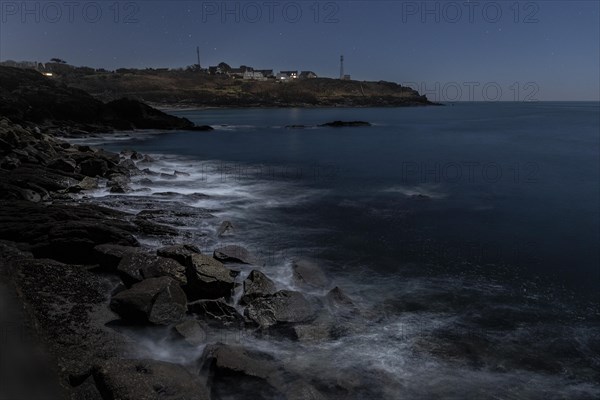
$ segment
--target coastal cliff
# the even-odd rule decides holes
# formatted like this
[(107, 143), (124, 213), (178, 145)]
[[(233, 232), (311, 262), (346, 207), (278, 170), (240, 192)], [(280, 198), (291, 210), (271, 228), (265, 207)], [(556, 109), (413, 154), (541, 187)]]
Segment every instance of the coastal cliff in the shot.
[(114, 130), (153, 129), (194, 129), (195, 125), (189, 120), (166, 114), (135, 100), (121, 98), (105, 103), (95, 98), (83, 90), (69, 86), (45, 76), (34, 70), (0, 66), (0, 116), (10, 119), (13, 123), (26, 124), (34, 124), (40, 128), (58, 131), (67, 131), (104, 132)]

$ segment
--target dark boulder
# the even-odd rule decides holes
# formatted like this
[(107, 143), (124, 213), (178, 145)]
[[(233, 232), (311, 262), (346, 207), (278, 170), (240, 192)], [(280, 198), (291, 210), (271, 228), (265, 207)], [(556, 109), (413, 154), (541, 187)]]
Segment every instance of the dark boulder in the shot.
[(171, 339), (177, 342), (183, 342), (193, 347), (196, 347), (206, 343), (207, 335), (205, 327), (198, 321), (192, 320), (187, 320), (183, 322), (174, 326), (171, 330)]
[(247, 304), (258, 297), (262, 297), (273, 294), (277, 291), (274, 282), (261, 272), (254, 269), (245, 280), (243, 284), (244, 293), (241, 302)]
[(96, 366), (93, 371), (94, 380), (104, 399), (141, 400), (155, 400), (159, 399), (170, 400), (209, 400), (210, 396), (207, 389), (199, 377), (192, 374), (181, 365), (152, 360), (135, 360), (111, 359)]
[(157, 250), (157, 255), (161, 257), (170, 258), (175, 260), (181, 264), (185, 266), (191, 265), (191, 259), (192, 255), (201, 253), (197, 246), (187, 244), (182, 244), (178, 245), (174, 245), (161, 248)]
[(201, 358), (202, 366), (202, 370), (212, 370), (217, 376), (234, 374), (254, 377), (262, 379), (267, 379), (279, 370), (281, 366), (274, 357), (266, 353), (256, 351), (252, 351), (241, 346), (227, 345), (221, 343), (217, 343), (206, 347)]
[(188, 284), (185, 288), (187, 294), (190, 300), (227, 298), (231, 296), (232, 291), (234, 288), (234, 281), (231, 271), (224, 267), (222, 263), (208, 256), (197, 254), (191, 256), (191, 264), (187, 269), (187, 274)]
[(239, 314), (235, 308), (220, 300), (200, 300), (188, 304), (188, 311), (195, 314), (201, 319), (210, 324), (221, 326), (226, 326), (243, 324), (244, 320), (243, 316)]
[(256, 263), (256, 260), (250, 252), (246, 249), (240, 246), (234, 245), (229, 245), (224, 247), (216, 249), (214, 252), (214, 258), (222, 262), (227, 263), (227, 262), (234, 263), (252, 264)]
[(76, 166), (76, 162), (73, 160), (69, 158), (58, 158), (48, 164), (48, 168), (71, 173), (75, 172)]
[(79, 169), (81, 174), (86, 176), (93, 177), (104, 177), (107, 173), (109, 168), (107, 163), (105, 160), (96, 158), (91, 158), (84, 161), (79, 164)]
[(313, 307), (303, 295), (299, 292), (283, 290), (269, 296), (257, 298), (249, 304), (245, 311), (245, 316), (256, 323), (262, 328), (269, 328), (294, 323), (304, 322), (314, 318), (315, 313)]
[(131, 253), (137, 253), (145, 251), (138, 247), (134, 247), (108, 244), (103, 244), (94, 247), (94, 257), (97, 263), (103, 270), (111, 272), (116, 272), (117, 268), (123, 257)]
[(98, 180), (99, 179), (87, 176), (80, 181), (77, 185), (81, 190), (90, 190), (97, 189), (99, 184), (98, 185)]
[(206, 347), (200, 360), (201, 371), (208, 375), (211, 392), (214, 398), (237, 398), (242, 393), (252, 393), (251, 398), (257, 400), (278, 399), (301, 400), (326, 400), (324, 396), (314, 387), (295, 374), (286, 370), (283, 364), (268, 353), (247, 348), (241, 346), (216, 343)]
[(217, 236), (220, 237), (224, 235), (234, 229), (233, 224), (229, 221), (223, 221), (217, 230)]
[(124, 194), (132, 190), (128, 187), (129, 186), (118, 184), (114, 185), (112, 185), (109, 192), (113, 194)]
[(186, 268), (173, 259), (160, 257), (146, 252), (129, 252), (124, 254), (117, 267), (117, 271), (126, 285), (131, 285), (146, 279), (167, 276), (172, 278), (177, 281), (180, 285), (187, 285)]
[(148, 279), (134, 285), (130, 289), (122, 291), (117, 294), (111, 299), (110, 308), (124, 320), (131, 323), (150, 323), (158, 325), (167, 325), (181, 321), (186, 313), (187, 307), (187, 300), (184, 292), (180, 287), (178, 282), (168, 277), (162, 277)]
[(329, 280), (319, 265), (309, 260), (297, 260), (292, 264), (293, 272), (293, 277), (296, 284), (300, 286), (316, 288), (324, 288), (329, 284)]

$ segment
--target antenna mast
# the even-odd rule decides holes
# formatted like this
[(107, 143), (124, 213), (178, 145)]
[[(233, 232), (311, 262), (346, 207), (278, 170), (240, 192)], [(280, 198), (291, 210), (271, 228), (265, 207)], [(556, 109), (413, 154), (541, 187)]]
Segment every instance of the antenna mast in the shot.
[(343, 80), (344, 78), (344, 57), (345, 56), (341, 55), (340, 60), (340, 80)]
[(200, 58), (200, 50), (198, 45), (197, 48), (197, 64), (199, 69), (201, 69)]

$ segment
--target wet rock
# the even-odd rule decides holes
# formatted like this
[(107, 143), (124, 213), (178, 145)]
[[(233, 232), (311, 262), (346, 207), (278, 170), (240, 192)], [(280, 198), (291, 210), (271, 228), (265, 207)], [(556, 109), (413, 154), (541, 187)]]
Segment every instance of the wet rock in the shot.
[(188, 284), (185, 288), (187, 294), (190, 300), (227, 298), (231, 296), (231, 293), (234, 288), (234, 280), (232, 276), (231, 271), (224, 267), (222, 263), (208, 256), (197, 254), (191, 255), (191, 264), (187, 269), (187, 274)]
[(97, 189), (99, 184), (97, 178), (94, 178), (86, 176), (76, 185), (83, 190), (90, 190)]
[(142, 172), (142, 173), (149, 176), (159, 176), (160, 174), (156, 172), (149, 169), (150, 168), (146, 168), (140, 171)]
[(202, 369), (210, 371), (214, 374), (213, 376), (217, 379), (223, 376), (234, 375), (258, 378), (265, 380), (277, 372), (281, 367), (273, 357), (265, 353), (250, 350), (240, 346), (228, 345), (218, 343), (206, 347), (201, 358)]
[(121, 160), (119, 165), (131, 170), (137, 170), (137, 167), (134, 161), (130, 159), (123, 159), (125, 160)]
[(319, 265), (309, 260), (297, 260), (292, 264), (293, 272), (293, 276), (295, 283), (301, 286), (316, 288), (324, 288), (329, 284), (329, 280)]
[(118, 174), (111, 174), (110, 179), (107, 183), (107, 187), (112, 187), (120, 185), (121, 186), (126, 186), (130, 183), (131, 179), (126, 175), (116, 173)]
[(223, 221), (217, 230), (217, 236), (220, 237), (231, 231), (234, 228), (232, 223), (229, 221)]
[(117, 271), (126, 285), (131, 285), (146, 279), (151, 278), (166, 276), (170, 277), (175, 280), (181, 285), (187, 285), (186, 268), (173, 259), (161, 257), (145, 252), (129, 252), (123, 255), (117, 267)]
[(244, 248), (240, 246), (234, 245), (229, 245), (224, 247), (216, 249), (214, 252), (214, 258), (222, 262), (227, 263), (227, 262), (234, 263), (252, 264), (256, 263), (255, 258), (251, 255), (249, 251)]
[(268, 328), (273, 326), (304, 322), (314, 318), (314, 311), (312, 306), (300, 292), (283, 290), (269, 296), (257, 298), (249, 304), (245, 311), (245, 316), (256, 323), (262, 328)]
[(225, 325), (223, 326), (238, 325), (243, 324), (244, 320), (243, 316), (239, 314), (235, 308), (220, 300), (200, 300), (188, 304), (188, 310), (192, 313), (196, 314), (199, 318), (210, 324)]
[(236, 398), (242, 393), (252, 393), (252, 399), (260, 400), (275, 399), (311, 400), (324, 400), (325, 398), (317, 389), (294, 374), (285, 370), (283, 364), (269, 354), (240, 346), (217, 343), (206, 347), (200, 360), (201, 370), (209, 376), (209, 384), (214, 398)]
[(244, 281), (243, 285), (244, 294), (241, 300), (243, 303), (247, 304), (256, 298), (274, 294), (277, 291), (274, 282), (261, 272), (254, 269)]
[(330, 335), (330, 327), (323, 325), (298, 325), (293, 327), (294, 332), (296, 336), (296, 340), (303, 342), (322, 342), (331, 338)]
[(351, 298), (347, 296), (343, 290), (336, 286), (326, 294), (326, 300), (331, 307), (337, 308), (352, 309), (357, 308)]
[(165, 179), (170, 179), (168, 180), (176, 179), (176, 175), (174, 174), (160, 173), (160, 178)]
[(128, 186), (119, 184), (113, 184), (110, 189), (110, 193), (115, 194), (124, 194), (130, 191), (131, 190)]
[(183, 322), (174, 326), (171, 331), (171, 338), (177, 341), (182, 341), (190, 346), (197, 347), (201, 345), (206, 343), (207, 335), (205, 329), (200, 322), (193, 320), (187, 320)]
[(170, 258), (175, 260), (181, 264), (185, 266), (191, 265), (191, 259), (192, 255), (197, 254), (201, 254), (200, 250), (195, 245), (185, 244), (179, 244), (181, 245), (176, 245), (164, 247), (157, 250), (157, 255), (161, 257)]
[(110, 308), (124, 320), (131, 323), (150, 323), (158, 325), (167, 325), (181, 321), (186, 313), (187, 307), (187, 300), (184, 292), (180, 287), (178, 282), (168, 277), (159, 277), (145, 280), (134, 285), (129, 289), (116, 294), (111, 300), (110, 304)]
[(154, 400), (158, 399), (173, 400), (209, 400), (210, 396), (207, 389), (199, 377), (195, 376), (180, 365), (154, 360), (134, 360), (112, 359), (98, 365), (94, 368), (93, 375), (99, 389), (105, 399)]
[(143, 163), (151, 163), (155, 162), (155, 159), (149, 155), (145, 154), (147, 155), (144, 155), (141, 161)]

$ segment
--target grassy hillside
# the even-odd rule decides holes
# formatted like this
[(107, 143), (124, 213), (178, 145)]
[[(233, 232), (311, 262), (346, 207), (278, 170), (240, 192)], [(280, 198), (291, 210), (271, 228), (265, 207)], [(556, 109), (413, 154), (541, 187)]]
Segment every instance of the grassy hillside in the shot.
[(57, 73), (56, 80), (69, 86), (82, 89), (103, 101), (109, 101), (123, 97), (129, 97), (154, 104), (174, 106), (325, 106), (403, 106), (432, 104), (425, 98), (410, 88), (389, 82), (374, 82), (344, 81), (326, 78), (299, 80), (284, 83), (273, 80), (265, 81), (255, 81), (235, 79), (225, 76), (212, 76), (194, 71), (154, 70), (120, 70), (116, 72), (95, 71), (90, 69), (72, 69), (63, 73)]

